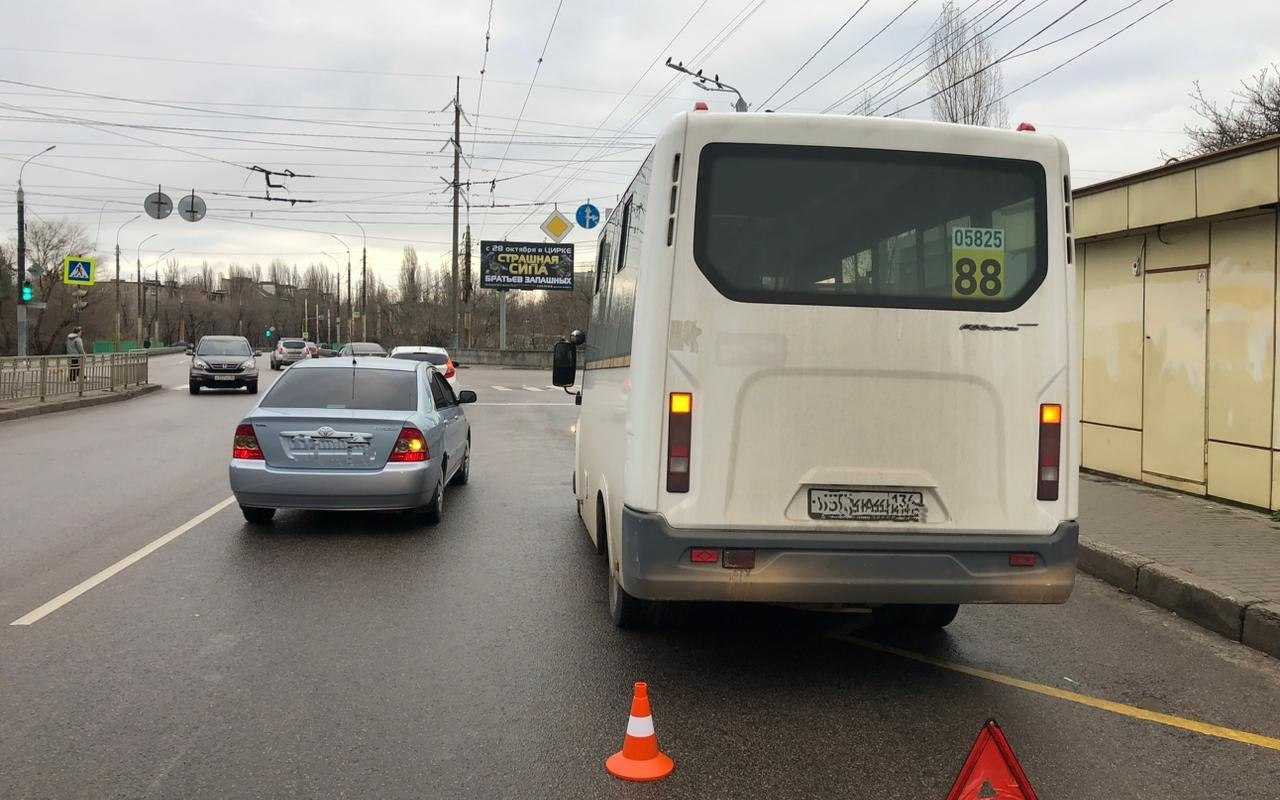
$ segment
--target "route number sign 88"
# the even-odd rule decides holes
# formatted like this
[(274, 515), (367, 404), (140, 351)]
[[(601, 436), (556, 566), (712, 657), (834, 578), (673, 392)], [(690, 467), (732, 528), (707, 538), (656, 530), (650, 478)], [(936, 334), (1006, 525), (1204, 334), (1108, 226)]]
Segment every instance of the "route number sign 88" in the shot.
[(1004, 297), (1004, 266), (1005, 258), (1003, 229), (958, 227), (951, 232), (952, 297), (956, 299), (997, 300)]

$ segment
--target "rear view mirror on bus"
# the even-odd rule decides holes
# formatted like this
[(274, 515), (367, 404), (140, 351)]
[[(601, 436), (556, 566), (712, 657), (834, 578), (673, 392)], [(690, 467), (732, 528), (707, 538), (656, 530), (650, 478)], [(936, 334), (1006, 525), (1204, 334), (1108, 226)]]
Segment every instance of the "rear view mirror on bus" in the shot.
[(576, 346), (568, 341), (560, 341), (555, 344), (553, 352), (552, 377), (552, 384), (558, 387), (567, 387), (574, 385), (576, 374)]

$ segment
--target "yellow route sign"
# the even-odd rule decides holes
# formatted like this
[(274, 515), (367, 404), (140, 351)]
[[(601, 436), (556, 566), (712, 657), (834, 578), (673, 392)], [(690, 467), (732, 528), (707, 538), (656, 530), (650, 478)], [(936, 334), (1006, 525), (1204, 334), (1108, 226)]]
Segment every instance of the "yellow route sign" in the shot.
[(1004, 229), (957, 227), (951, 233), (952, 297), (956, 299), (991, 300), (1003, 299), (1005, 291), (1004, 271), (1005, 261)]

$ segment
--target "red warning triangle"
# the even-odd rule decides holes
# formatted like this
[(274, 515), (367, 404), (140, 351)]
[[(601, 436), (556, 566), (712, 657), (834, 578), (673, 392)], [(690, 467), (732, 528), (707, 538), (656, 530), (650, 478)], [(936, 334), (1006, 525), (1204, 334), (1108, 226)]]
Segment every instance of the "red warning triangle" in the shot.
[(1037, 800), (1037, 796), (1000, 728), (994, 720), (988, 720), (981, 730), (946, 800)]

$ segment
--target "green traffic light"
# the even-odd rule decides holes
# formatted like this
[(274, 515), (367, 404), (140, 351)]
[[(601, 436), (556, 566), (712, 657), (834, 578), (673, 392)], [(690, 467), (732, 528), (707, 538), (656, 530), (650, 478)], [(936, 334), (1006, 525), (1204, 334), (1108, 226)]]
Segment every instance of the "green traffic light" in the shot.
[(33, 287), (28, 284), (23, 284), (21, 292), (21, 298), (23, 303), (31, 302), (34, 298), (34, 294)]

